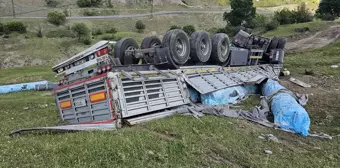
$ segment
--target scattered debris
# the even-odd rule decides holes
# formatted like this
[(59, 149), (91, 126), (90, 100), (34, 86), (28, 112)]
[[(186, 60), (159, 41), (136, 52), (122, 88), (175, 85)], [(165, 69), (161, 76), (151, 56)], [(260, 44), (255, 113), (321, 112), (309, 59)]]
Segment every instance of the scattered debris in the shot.
[(260, 139), (265, 139), (265, 137), (264, 137), (260, 135), (260, 136), (257, 137)]
[(24, 110), (28, 110), (30, 108), (28, 107), (24, 107)]
[(272, 154), (274, 153), (270, 150), (265, 150), (263, 151), (267, 154)]
[(44, 108), (48, 107), (48, 104), (39, 104), (38, 107), (40, 108)]
[(263, 137), (268, 140), (271, 141), (278, 143), (279, 143), (279, 141), (277, 137), (272, 134), (262, 134)]
[(290, 81), (302, 87), (307, 88), (311, 88), (311, 85), (304, 82), (295, 78), (291, 77), (290, 77), (289, 81)]
[(313, 147), (313, 149), (321, 150), (321, 148), (319, 147)]
[(334, 69), (338, 68), (338, 65), (332, 65), (331, 68), (335, 68)]
[(327, 134), (323, 133), (313, 133), (315, 134), (311, 134), (308, 136), (315, 137), (319, 137), (319, 138), (332, 140), (333, 138), (333, 137)]
[(282, 70), (284, 71), (281, 72), (281, 76), (289, 76), (290, 74), (290, 70), (289, 72), (286, 68)]

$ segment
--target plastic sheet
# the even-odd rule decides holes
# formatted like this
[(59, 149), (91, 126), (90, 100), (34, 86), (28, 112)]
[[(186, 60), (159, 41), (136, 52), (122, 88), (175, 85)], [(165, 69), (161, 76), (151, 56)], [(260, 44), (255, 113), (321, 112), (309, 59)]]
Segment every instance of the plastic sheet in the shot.
[(48, 84), (48, 81), (38, 81), (40, 82), (36, 82), (26, 83), (16, 84), (0, 86), (0, 94), (3, 94), (12, 92), (16, 92), (28, 90), (34, 90), (36, 85), (43, 85)]
[(248, 94), (255, 94), (257, 91), (257, 87), (253, 85), (247, 85), (245, 86), (239, 86), (231, 87), (224, 89), (219, 90), (208, 94), (201, 95), (201, 100), (202, 104), (209, 105), (217, 105), (228, 104), (232, 104), (237, 102), (237, 100), (245, 98)]
[(309, 134), (310, 119), (308, 114), (306, 110), (301, 106), (293, 95), (289, 93), (287, 89), (281, 85), (276, 81), (269, 79), (264, 85), (262, 91), (264, 96), (269, 97), (271, 110), (274, 116), (274, 120), (275, 124), (278, 124), (280, 128), (285, 130), (292, 131), (300, 134), (304, 136), (308, 136)]

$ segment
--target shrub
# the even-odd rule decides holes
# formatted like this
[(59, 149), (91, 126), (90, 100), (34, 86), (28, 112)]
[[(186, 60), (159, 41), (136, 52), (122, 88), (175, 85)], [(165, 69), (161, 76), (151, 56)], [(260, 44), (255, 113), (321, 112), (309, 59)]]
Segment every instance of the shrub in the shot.
[(181, 27), (176, 25), (172, 25), (169, 30), (180, 29), (181, 29)]
[(113, 8), (113, 6), (111, 0), (106, 0), (108, 1), (107, 6), (107, 7), (112, 8)]
[(100, 0), (77, 0), (77, 5), (80, 7), (96, 7), (101, 5), (102, 1)]
[(336, 18), (337, 17), (329, 13), (322, 13), (324, 14), (317, 13), (315, 16), (320, 19), (326, 21), (334, 21)]
[(5, 25), (3, 29), (5, 29), (4, 32), (6, 33), (13, 32), (26, 33), (27, 29), (26, 31), (26, 27), (22, 22), (18, 21), (13, 21), (9, 22)]
[(83, 43), (86, 45), (90, 45), (91, 43), (91, 38), (90, 37), (86, 37), (83, 39)]
[(264, 26), (270, 22), (270, 18), (269, 17), (265, 15), (257, 14), (255, 17), (249, 24), (245, 25), (247, 27), (251, 28), (255, 28), (266, 27)]
[(97, 11), (93, 10), (90, 10), (86, 9), (85, 11), (84, 9), (83, 15), (86, 16), (96, 16), (97, 15)]
[(57, 26), (63, 25), (66, 21), (66, 17), (65, 14), (57, 11), (51, 11), (53, 12), (49, 12), (47, 18), (47, 20), (48, 22)]
[(111, 28), (107, 30), (106, 29), (106, 33), (110, 33), (114, 34), (117, 33), (117, 29), (113, 27), (114, 28)]
[(96, 29), (92, 31), (92, 34), (93, 36), (102, 35), (103, 33), (101, 29)]
[(60, 3), (56, 0), (45, 0), (46, 6), (49, 7), (55, 7)]
[(140, 20), (138, 20), (135, 25), (135, 28), (140, 32), (142, 32), (146, 27), (144, 23)]
[(42, 37), (43, 37), (41, 25), (40, 27), (40, 24), (36, 30), (36, 36), (41, 38)]
[(63, 11), (64, 14), (67, 18), (69, 15), (69, 13), (67, 8), (66, 7)]
[(269, 31), (277, 29), (278, 25), (279, 27), (279, 22), (277, 20), (273, 19), (270, 21), (270, 22), (265, 25), (266, 32), (267, 31)]
[(77, 36), (79, 41), (80, 41), (85, 39), (89, 37), (90, 35), (90, 29), (85, 25), (87, 24), (81, 23), (76, 23), (72, 26), (71, 30), (72, 28), (72, 31), (76, 34), (76, 38)]
[(296, 22), (297, 23), (302, 23), (309, 22), (313, 20), (313, 16), (309, 11), (309, 10), (306, 5), (307, 4), (304, 3), (300, 4), (297, 8), (297, 10), (293, 12), (294, 14), (294, 19)]
[(295, 23), (294, 16), (294, 15), (293, 11), (288, 10), (290, 9), (285, 8), (280, 11), (276, 11), (274, 15), (274, 18), (282, 25)]
[(183, 27), (183, 31), (187, 33), (189, 36), (194, 32), (196, 31), (195, 27), (192, 25), (188, 25)]

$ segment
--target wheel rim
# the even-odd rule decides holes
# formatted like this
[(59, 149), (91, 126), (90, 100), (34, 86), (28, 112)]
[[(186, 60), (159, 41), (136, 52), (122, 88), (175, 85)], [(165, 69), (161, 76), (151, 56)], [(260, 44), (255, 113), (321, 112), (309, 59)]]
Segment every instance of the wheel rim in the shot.
[(210, 46), (210, 44), (204, 39), (202, 39), (200, 43), (200, 48), (203, 54), (203, 55), (207, 55), (209, 50), (208, 50)]
[(229, 48), (228, 44), (226, 40), (227, 39), (224, 39), (221, 44), (221, 48), (220, 48), (222, 56), (222, 57), (226, 58), (224, 57), (227, 57), (228, 48)]
[(154, 43), (151, 43), (151, 47), (156, 47), (160, 46), (160, 44), (156, 42), (152, 42)]
[(179, 57), (185, 57), (186, 52), (187, 50), (187, 46), (185, 42), (180, 39), (177, 39), (176, 42), (176, 51)]

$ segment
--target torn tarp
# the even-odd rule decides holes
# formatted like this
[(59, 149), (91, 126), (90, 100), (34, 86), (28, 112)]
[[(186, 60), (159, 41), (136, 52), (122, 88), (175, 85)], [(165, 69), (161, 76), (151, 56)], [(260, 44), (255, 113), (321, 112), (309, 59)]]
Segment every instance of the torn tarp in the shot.
[(281, 85), (276, 81), (269, 79), (263, 86), (262, 90), (263, 94), (269, 102), (270, 108), (274, 116), (274, 123), (278, 124), (281, 129), (285, 129), (289, 131), (293, 131), (300, 134), (304, 136), (308, 136), (309, 134), (310, 119), (308, 114), (306, 110), (299, 104), (299, 101), (295, 95), (290, 91)]

